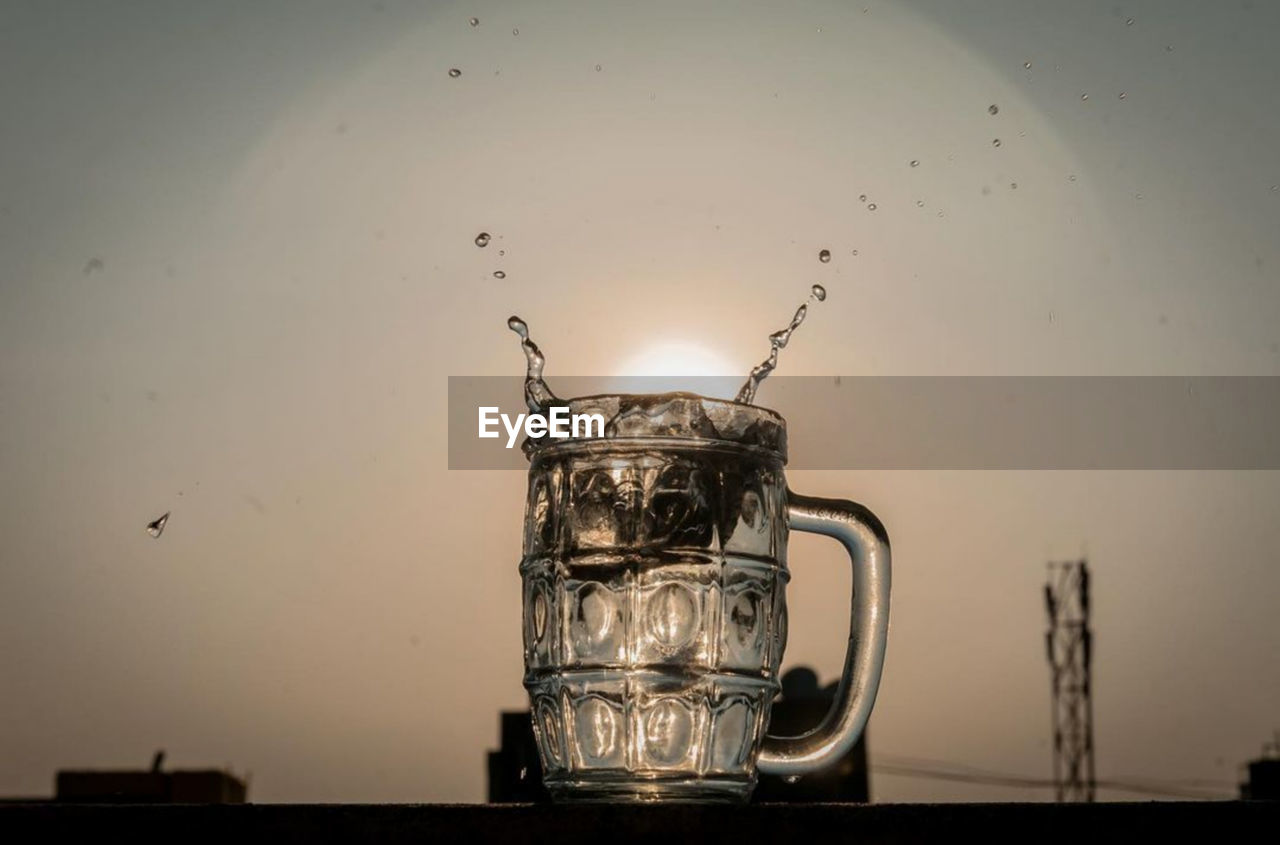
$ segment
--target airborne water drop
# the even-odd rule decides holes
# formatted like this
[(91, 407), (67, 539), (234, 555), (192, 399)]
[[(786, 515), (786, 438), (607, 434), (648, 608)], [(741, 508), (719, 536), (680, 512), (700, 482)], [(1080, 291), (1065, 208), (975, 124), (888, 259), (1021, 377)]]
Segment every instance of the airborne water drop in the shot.
[(159, 538), (163, 532), (172, 512), (165, 512), (163, 515), (149, 523), (146, 527), (147, 533), (153, 538)]
[(521, 346), (526, 358), (527, 366), (524, 392), (527, 406), (534, 412), (541, 413), (561, 401), (551, 391), (543, 379), (542, 375), (545, 364), (545, 358), (538, 347), (530, 338), (527, 324), (518, 316), (514, 315), (508, 318), (507, 326), (521, 338)]
[(770, 349), (769, 356), (752, 370), (734, 401), (744, 404), (751, 404), (762, 381), (776, 368), (780, 350), (785, 347), (794, 331), (803, 323), (808, 311), (808, 302), (825, 301), (826, 291), (821, 285), (813, 285), (809, 300), (798, 307), (788, 327), (769, 335)]
[(831, 256), (831, 252), (827, 249), (822, 249), (818, 255), (820, 262), (825, 263), (829, 263)]

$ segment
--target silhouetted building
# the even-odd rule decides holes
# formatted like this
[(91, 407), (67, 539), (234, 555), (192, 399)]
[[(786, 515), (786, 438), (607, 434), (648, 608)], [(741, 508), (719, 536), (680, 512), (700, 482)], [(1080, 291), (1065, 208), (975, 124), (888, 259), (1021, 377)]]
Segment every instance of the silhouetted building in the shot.
[[(541, 803), (551, 801), (542, 781), (542, 771), (529, 711), (501, 712), (501, 748), (488, 753), (488, 800), (492, 803)], [(790, 783), (777, 776), (762, 774), (752, 798), (752, 803), (795, 802), (869, 802), (865, 733), (849, 753), (827, 769)], [(816, 673), (801, 666), (790, 671), (782, 679), (782, 696), (773, 703), (768, 732), (778, 735), (792, 736), (803, 734), (819, 725), (834, 701), (836, 683), (819, 688)]]
[(162, 771), (164, 755), (162, 751), (154, 755), (151, 770), (62, 770), (56, 774), (56, 801), (79, 803), (148, 803), (203, 804), (245, 803), (247, 796), (247, 783), (229, 773), (219, 770), (192, 770)]
[(1248, 763), (1249, 781), (1241, 785), (1241, 800), (1280, 800), (1280, 758), (1263, 758)]
[(550, 797), (542, 782), (542, 769), (533, 731), (530, 711), (502, 712), (500, 716), (501, 745), (499, 750), (488, 752), (488, 802), (493, 803), (545, 803), (550, 801)]

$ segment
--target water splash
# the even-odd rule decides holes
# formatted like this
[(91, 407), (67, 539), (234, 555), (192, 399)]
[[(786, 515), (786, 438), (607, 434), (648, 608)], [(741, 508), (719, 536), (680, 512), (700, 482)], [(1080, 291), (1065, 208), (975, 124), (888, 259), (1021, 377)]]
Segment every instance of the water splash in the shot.
[(769, 356), (752, 370), (746, 381), (735, 398), (736, 403), (752, 404), (761, 382), (776, 368), (780, 350), (786, 346), (792, 334), (803, 322), (807, 314), (809, 302), (823, 302), (828, 294), (823, 286), (814, 284), (806, 303), (801, 304), (787, 327), (770, 335), (769, 339), (771, 347)]
[(149, 523), (146, 527), (147, 533), (153, 538), (159, 538), (163, 532), (172, 512), (165, 512), (163, 515)]
[(545, 358), (538, 347), (530, 338), (527, 324), (520, 317), (512, 315), (507, 322), (509, 328), (521, 338), (521, 345), (527, 361), (527, 371), (524, 389), (526, 402), (531, 411), (537, 413), (545, 413), (548, 408), (558, 404), (563, 404), (551, 391), (543, 379), (543, 371), (545, 364)]

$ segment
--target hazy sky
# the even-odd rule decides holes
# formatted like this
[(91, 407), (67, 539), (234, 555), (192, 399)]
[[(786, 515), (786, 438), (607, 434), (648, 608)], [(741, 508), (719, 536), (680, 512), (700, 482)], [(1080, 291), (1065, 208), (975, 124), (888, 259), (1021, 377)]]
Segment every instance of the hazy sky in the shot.
[[(62, 2), (2, 0), (0, 15), (0, 795), (49, 793), (57, 767), (143, 766), (160, 746), (174, 767), (228, 764), (252, 775), (251, 798), (261, 801), (470, 801), (484, 798), (483, 752), (497, 744), (498, 710), (522, 706), (518, 560), (525, 480), (521, 473), (446, 470), (446, 376), (511, 374), (524, 365), (505, 317), (521, 313), (549, 357), (548, 376), (642, 371), (678, 360), (745, 374), (814, 281), (830, 291), (788, 349), (780, 372), (815, 375), (1280, 374), (1280, 53), (1280, 3), (994, 1), (990, 2), (604, 3)], [(1049, 682), (1042, 641), (1044, 561), (1087, 553), (1094, 567), (1098, 773), (1231, 782), (1280, 722), (1279, 478), (1275, 472), (791, 472), (796, 491), (860, 499), (883, 518), (894, 541), (894, 592), (886, 673), (868, 735), (871, 754), (936, 758), (1043, 777), (1049, 774)], [(799, 536), (792, 545), (791, 638), (784, 663), (838, 672), (846, 638), (848, 569), (834, 544)], [(1046, 798), (1046, 793), (873, 776), (880, 801)], [(151, 539), (144, 525), (171, 509), (166, 533)], [(778, 407), (790, 419), (824, 409)]]

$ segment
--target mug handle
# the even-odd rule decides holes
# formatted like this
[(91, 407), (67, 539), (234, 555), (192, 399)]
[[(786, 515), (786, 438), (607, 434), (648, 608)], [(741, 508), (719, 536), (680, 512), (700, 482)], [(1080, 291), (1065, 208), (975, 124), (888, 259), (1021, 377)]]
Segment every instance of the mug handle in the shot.
[(811, 773), (836, 761), (853, 747), (863, 731), (874, 702), (881, 677), (887, 638), (890, 589), (890, 548), (887, 533), (878, 518), (866, 508), (850, 501), (798, 495), (787, 489), (789, 528), (829, 536), (841, 541), (849, 554), (853, 568), (853, 592), (849, 641), (843, 671), (833, 706), (819, 727), (799, 737), (766, 736), (758, 760), (758, 771), (768, 774), (795, 776)]

